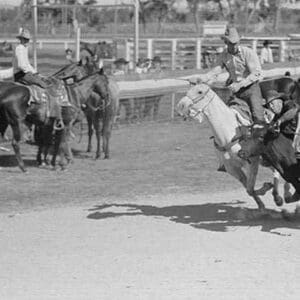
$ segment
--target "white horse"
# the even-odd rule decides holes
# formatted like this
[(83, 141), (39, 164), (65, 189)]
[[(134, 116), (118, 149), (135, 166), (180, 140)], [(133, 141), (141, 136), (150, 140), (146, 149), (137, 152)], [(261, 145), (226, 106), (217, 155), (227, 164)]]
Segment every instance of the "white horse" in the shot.
[[(202, 83), (192, 87), (177, 105), (177, 110), (180, 115), (187, 117), (189, 116), (197, 120), (201, 123), (204, 116), (207, 120), (213, 133), (217, 153), (219, 158), (224, 165), (227, 172), (241, 182), (250, 196), (253, 197), (260, 210), (264, 210), (265, 206), (259, 196), (263, 194), (272, 187), (271, 183), (259, 190), (254, 190), (260, 158), (258, 157), (253, 157), (248, 161), (242, 159), (238, 156), (238, 152), (241, 148), (240, 141), (242, 125), (240, 121), (243, 117), (234, 109), (228, 107), (212, 89), (207, 85)], [(245, 118), (243, 121), (248, 122)]]

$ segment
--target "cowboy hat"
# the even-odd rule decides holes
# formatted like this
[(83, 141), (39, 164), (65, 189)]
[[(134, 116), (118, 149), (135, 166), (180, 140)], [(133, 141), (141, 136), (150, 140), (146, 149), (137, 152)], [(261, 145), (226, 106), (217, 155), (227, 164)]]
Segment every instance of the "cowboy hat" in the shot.
[(279, 93), (275, 90), (269, 90), (266, 94), (266, 101), (264, 105), (262, 106), (267, 107), (268, 107), (269, 103), (270, 103), (276, 99), (279, 99), (284, 100), (285, 98), (285, 94), (283, 93)]
[(221, 38), (225, 41), (227, 41), (233, 44), (238, 43), (240, 41), (240, 37), (236, 28), (232, 27), (228, 28), (227, 28), (224, 35)]
[(160, 56), (154, 56), (152, 60), (152, 62), (156, 62), (161, 63), (162, 62)]
[(116, 60), (115, 59), (114, 64), (117, 65), (128, 64), (129, 62), (130, 61), (126, 61), (124, 58), (120, 58)]
[(29, 30), (22, 28), (19, 33), (19, 34), (15, 37), (20, 39), (21, 38), (25, 39), (30, 40), (30, 34)]

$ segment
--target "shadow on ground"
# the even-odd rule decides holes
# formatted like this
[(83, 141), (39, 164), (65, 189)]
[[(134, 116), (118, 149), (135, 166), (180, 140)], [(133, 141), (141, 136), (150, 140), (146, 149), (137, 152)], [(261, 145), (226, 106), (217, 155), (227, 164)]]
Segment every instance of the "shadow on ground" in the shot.
[[(18, 165), (15, 155), (4, 155), (0, 156), (0, 167), (17, 167)], [(34, 159), (25, 159), (23, 158), (24, 163), (26, 167), (37, 167), (37, 161)]]
[[(207, 204), (197, 205), (158, 207), (146, 205), (124, 204), (114, 204), (97, 206), (90, 209), (91, 213), (86, 218), (98, 220), (126, 216), (143, 216), (166, 217), (171, 221), (190, 225), (195, 228), (213, 231), (226, 232), (229, 227), (242, 227), (261, 226), (261, 231), (276, 234), (281, 234), (272, 230), (279, 228), (283, 228), (300, 229), (300, 214), (296, 212), (295, 213), (279, 212), (272, 210), (266, 210), (263, 214), (257, 209), (252, 209), (240, 207), (236, 207), (231, 203), (211, 203)], [(237, 202), (233, 204), (243, 204), (243, 202)]]

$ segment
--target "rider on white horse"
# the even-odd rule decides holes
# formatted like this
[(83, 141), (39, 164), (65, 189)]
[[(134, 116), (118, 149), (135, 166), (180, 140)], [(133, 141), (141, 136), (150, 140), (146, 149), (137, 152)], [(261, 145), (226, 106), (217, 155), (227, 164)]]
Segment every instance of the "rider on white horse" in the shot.
[(218, 75), (222, 73), (224, 68), (229, 73), (229, 77), (226, 84), (236, 97), (242, 99), (248, 103), (252, 112), (253, 122), (257, 124), (265, 124), (263, 105), (263, 99), (259, 85), (259, 81), (262, 80), (263, 76), (261, 65), (258, 56), (254, 50), (240, 45), (240, 38), (236, 29), (232, 27), (227, 29), (224, 35), (222, 38), (227, 46), (227, 49), (223, 51), (219, 57), (216, 66), (208, 72), (204, 74), (200, 74), (190, 80), (192, 83), (203, 82), (213, 82)]
[[(240, 37), (235, 27), (226, 28), (226, 32), (222, 38), (227, 46), (227, 49), (220, 54), (216, 66), (208, 72), (204, 74), (200, 74), (190, 79), (191, 83), (203, 82), (207, 82), (207, 83), (215, 81), (216, 77), (223, 72), (223, 68), (229, 73), (229, 77), (225, 83), (232, 92), (234, 96), (244, 101), (249, 105), (254, 125), (256, 126), (260, 126), (265, 123), (264, 115), (263, 100), (259, 84), (259, 82), (263, 77), (262, 69), (256, 52), (252, 49), (240, 45)], [(225, 171), (221, 165), (218, 170), (221, 171)]]

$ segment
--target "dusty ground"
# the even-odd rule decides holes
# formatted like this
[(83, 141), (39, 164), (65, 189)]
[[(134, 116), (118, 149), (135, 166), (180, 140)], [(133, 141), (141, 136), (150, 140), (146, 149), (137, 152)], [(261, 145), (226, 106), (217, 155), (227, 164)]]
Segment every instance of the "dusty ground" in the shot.
[[(112, 159), (96, 161), (84, 152), (85, 144), (74, 144), (76, 160), (67, 172), (62, 172), (36, 168), (33, 161), (35, 149), (27, 145), (22, 146), (29, 168), (29, 174), (21, 174), (9, 153), (1, 156), (0, 247), (0, 299), (149, 299), (299, 299), (300, 287), (298, 276), (300, 269), (299, 241), (300, 218), (296, 215), (287, 220), (274, 205), (269, 193), (265, 198), (269, 214), (261, 216), (255, 208), (254, 202), (248, 197), (238, 182), (226, 175), (215, 171), (217, 165), (208, 128), (191, 122), (176, 122), (133, 125), (114, 130), (112, 141)], [(258, 185), (271, 174), (267, 169), (261, 169)], [(294, 211), (296, 205), (287, 205), (288, 211)]]

